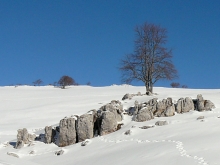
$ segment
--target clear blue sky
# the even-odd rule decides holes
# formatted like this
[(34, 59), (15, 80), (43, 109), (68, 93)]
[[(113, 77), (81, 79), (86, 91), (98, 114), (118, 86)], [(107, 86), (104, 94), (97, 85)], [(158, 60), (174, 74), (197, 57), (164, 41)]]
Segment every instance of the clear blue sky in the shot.
[[(173, 61), (179, 73), (179, 79), (173, 81), (186, 85), (190, 88), (220, 88), (220, 1), (218, 0), (107, 0), (19, 0), (0, 0), (0, 75), (0, 85), (23, 84), (29, 84), (38, 79), (42, 79), (45, 85), (58, 81), (62, 75), (68, 75), (75, 79), (79, 84), (86, 84), (89, 80), (93, 86), (105, 86), (113, 84), (121, 84), (120, 78), (121, 74), (117, 68), (119, 65), (119, 61), (125, 54), (132, 53), (134, 49), (134, 27), (145, 22), (153, 23), (165, 28), (168, 30), (168, 42), (167, 47), (173, 48)], [(172, 81), (160, 81), (155, 86), (168, 86)], [(144, 85), (134, 81), (133, 85)]]

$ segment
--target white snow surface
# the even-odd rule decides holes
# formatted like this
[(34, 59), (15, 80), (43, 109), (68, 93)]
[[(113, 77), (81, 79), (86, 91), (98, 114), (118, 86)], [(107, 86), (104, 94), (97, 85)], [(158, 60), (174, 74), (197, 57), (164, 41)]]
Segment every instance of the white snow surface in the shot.
[[(0, 165), (84, 165), (134, 165), (132, 164), (144, 165), (220, 165), (220, 158), (220, 93), (220, 89), (180, 89), (156, 87), (153, 91), (158, 95), (150, 96), (136, 96), (129, 100), (121, 101), (124, 94), (129, 93), (145, 92), (145, 87), (137, 87), (126, 85), (115, 85), (106, 87), (72, 86), (65, 89), (55, 88), (51, 86), (39, 87), (26, 86), (12, 87), (0, 87)], [(121, 129), (113, 133), (103, 136), (92, 138), (86, 146), (83, 146), (79, 143), (65, 147), (59, 147), (54, 144), (45, 144), (36, 140), (32, 146), (26, 146), (21, 149), (13, 149), (16, 141), (17, 130), (23, 128), (27, 128), (28, 132), (37, 134), (44, 133), (45, 126), (53, 125), (58, 125), (60, 120), (66, 116), (79, 115), (86, 113), (90, 110), (99, 108), (112, 100), (120, 100), (126, 109), (134, 105), (134, 101), (144, 102), (156, 97), (159, 100), (170, 97), (177, 101), (180, 97), (187, 97), (196, 98), (197, 94), (202, 94), (204, 99), (211, 100), (216, 106), (215, 110), (203, 112), (193, 111), (183, 114), (177, 114), (171, 117), (156, 117), (152, 120), (144, 122), (135, 122), (131, 120), (131, 116), (124, 115), (123, 125)], [(168, 125), (162, 126), (157, 126), (147, 129), (141, 129), (138, 127), (154, 125), (158, 120), (164, 120), (168, 121)], [(59, 156), (55, 155), (55, 151), (64, 150), (64, 154)], [(128, 130), (131, 130), (131, 135), (126, 135), (123, 133)], [(19, 158), (8, 155), (7, 153), (15, 153)], [(205, 120), (196, 120), (200, 116), (205, 116)], [(33, 152), (33, 154), (28, 153)]]

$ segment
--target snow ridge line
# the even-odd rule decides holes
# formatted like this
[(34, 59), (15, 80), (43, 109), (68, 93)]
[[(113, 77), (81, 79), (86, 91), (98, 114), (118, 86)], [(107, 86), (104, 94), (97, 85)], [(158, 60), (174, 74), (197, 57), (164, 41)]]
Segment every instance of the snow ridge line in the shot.
[(147, 140), (133, 139), (133, 138), (129, 140), (123, 139), (125, 140), (109, 140), (105, 138), (102, 136), (100, 137), (98, 137), (101, 141), (111, 143), (129, 142), (146, 143), (152, 143), (163, 142), (174, 143), (176, 144), (176, 148), (179, 152), (181, 156), (184, 156), (188, 158), (191, 158), (198, 162), (199, 164), (204, 165), (209, 165), (209, 164), (203, 157), (195, 156), (187, 154), (187, 152), (184, 148), (183, 146), (183, 142), (179, 141), (171, 140)]

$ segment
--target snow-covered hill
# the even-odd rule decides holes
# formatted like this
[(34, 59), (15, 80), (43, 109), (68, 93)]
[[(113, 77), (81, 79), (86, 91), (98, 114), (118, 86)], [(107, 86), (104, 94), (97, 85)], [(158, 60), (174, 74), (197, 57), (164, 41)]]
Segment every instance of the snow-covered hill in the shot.
[[(201, 112), (193, 111), (183, 114), (177, 114), (172, 117), (156, 117), (152, 120), (144, 122), (136, 122), (132, 121), (130, 116), (125, 115), (123, 121), (124, 125), (120, 130), (108, 135), (91, 139), (87, 146), (82, 147), (80, 143), (65, 147), (63, 146), (64, 154), (59, 156), (55, 156), (55, 152), (62, 149), (53, 144), (45, 144), (41, 142), (34, 142), (34, 145), (25, 147), (21, 149), (14, 149), (12, 146), (16, 141), (17, 130), (21, 128), (27, 128), (29, 132), (38, 133), (43, 132), (44, 126), (57, 125), (62, 118), (76, 114), (80, 115), (92, 109), (97, 109), (113, 100), (121, 100), (125, 93), (130, 93), (145, 92), (145, 87), (137, 87), (125, 85), (119, 86), (116, 85), (107, 87), (73, 86), (64, 90), (50, 86), (44, 87), (18, 86), (20, 87), (0, 87), (0, 165), (54, 165), (58, 164), (69, 165), (77, 164), (82, 165), (89, 165), (93, 164), (100, 165), (128, 165), (132, 164), (167, 165), (195, 165), (199, 164), (204, 165), (220, 165), (220, 159), (219, 155), (220, 149), (220, 117), (220, 89), (185, 89), (155, 88), (154, 91), (158, 95), (150, 96), (136, 96), (129, 100), (121, 101), (125, 109), (133, 105), (135, 100), (142, 102), (156, 97), (160, 100), (171, 96), (175, 101), (182, 97), (189, 97), (196, 98), (197, 94), (202, 94), (204, 98), (210, 100), (215, 104), (216, 108), (212, 111)], [(157, 126), (147, 129), (142, 129), (139, 127), (154, 125), (157, 120), (164, 120), (168, 121), (168, 125), (159, 127)], [(16, 153), (21, 158), (16, 158), (6, 153)], [(203, 121), (196, 119), (200, 116), (206, 116)], [(130, 129), (132, 134), (126, 135), (123, 133)], [(7, 145), (8, 141), (12, 145)], [(31, 152), (35, 154), (28, 154)]]

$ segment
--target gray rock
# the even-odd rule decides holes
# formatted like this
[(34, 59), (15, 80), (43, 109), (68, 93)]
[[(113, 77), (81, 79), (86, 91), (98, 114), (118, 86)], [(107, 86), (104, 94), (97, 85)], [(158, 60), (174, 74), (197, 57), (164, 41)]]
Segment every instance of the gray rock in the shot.
[(153, 113), (148, 109), (150, 108), (146, 107), (144, 108), (140, 110), (139, 110), (137, 114), (133, 116), (133, 120), (139, 122), (147, 121), (153, 119), (154, 119)]
[(25, 143), (23, 144), (28, 144), (29, 140), (28, 139), (28, 132), (26, 128), (22, 128), (24, 129), (20, 129), (16, 132), (18, 132), (17, 137), (17, 141), (22, 141)]
[(46, 126), (45, 129), (45, 143), (48, 144), (49, 144), (56, 141), (55, 140), (54, 138), (56, 134), (56, 130), (51, 127), (53, 126), (48, 126), (50, 127)]
[(138, 128), (145, 129), (147, 129), (155, 127), (153, 126), (143, 126)]
[(100, 135), (102, 136), (116, 131), (117, 129), (117, 121), (113, 112), (108, 111), (104, 111), (102, 114), (101, 126)]
[(174, 105), (170, 105), (166, 107), (166, 111), (164, 113), (165, 116), (168, 117), (176, 115), (175, 114), (175, 106)]
[(139, 92), (138, 91), (137, 96), (142, 96), (141, 92)]
[(210, 109), (210, 111), (215, 108), (214, 102), (213, 104), (210, 100), (205, 100), (205, 104), (204, 102), (205, 106), (204, 105), (205, 110), (209, 111)]
[(156, 112), (157, 108), (157, 102), (158, 98), (154, 98), (150, 100), (149, 100), (147, 104), (148, 104), (149, 108), (153, 114)]
[(18, 149), (22, 148), (24, 146), (24, 142), (21, 140), (17, 140), (15, 148)]
[(124, 95), (122, 99), (123, 100), (130, 99), (128, 100), (132, 99), (133, 95), (128, 93)]
[(127, 130), (124, 134), (126, 135), (130, 135), (131, 134), (131, 130)]
[(101, 111), (108, 111), (112, 112), (115, 116), (115, 117), (118, 122), (122, 121), (123, 117), (123, 106), (120, 101), (112, 100), (111, 103), (109, 103), (105, 105), (100, 108)]
[(192, 99), (188, 97), (187, 96), (184, 100), (184, 98), (180, 98), (177, 102), (176, 107), (176, 112), (179, 113), (185, 113), (191, 111), (189, 110), (194, 110), (194, 104)]
[(197, 96), (197, 110), (200, 111), (204, 111), (205, 109), (204, 104), (204, 100), (201, 94), (200, 94), (198, 95)]
[(157, 126), (169, 125), (168, 124), (168, 122), (166, 121), (158, 121), (154, 124)]
[(26, 128), (22, 128), (24, 129), (20, 129), (16, 132), (18, 132), (17, 135), (17, 142), (15, 148), (18, 149), (19, 149), (25, 145), (23, 144), (28, 144), (35, 140), (36, 136), (36, 135), (29, 134)]
[(15, 154), (17, 153), (7, 152), (7, 155), (13, 156), (14, 157), (19, 158), (19, 155)]
[(65, 150), (58, 150), (60, 151), (56, 151), (55, 154), (56, 155), (58, 156), (63, 155), (64, 151)]
[(156, 106), (156, 111), (154, 111), (154, 115), (158, 117), (163, 116), (162, 114), (163, 114), (166, 109), (167, 105), (166, 104), (166, 99), (162, 99), (164, 100), (158, 102)]
[(93, 111), (93, 113), (89, 113), (85, 114), (82, 115), (78, 118), (76, 127), (78, 139), (78, 142), (84, 141), (85, 139), (89, 139), (94, 137), (94, 124), (96, 120), (96, 111)]
[(60, 119), (59, 129), (60, 127), (59, 140), (59, 147), (62, 147), (67, 146), (73, 144), (77, 143), (76, 142), (76, 135), (75, 122), (75, 118), (65, 118), (61, 120)]
[(206, 118), (203, 116), (200, 116), (196, 119), (199, 120)]
[(35, 154), (35, 151), (30, 151), (29, 154)]

